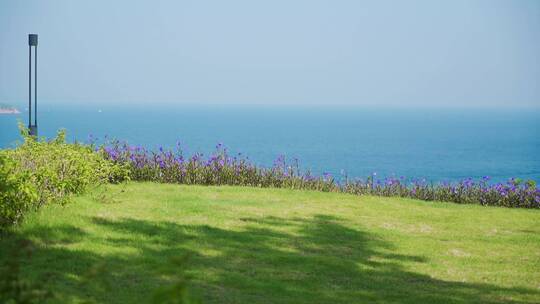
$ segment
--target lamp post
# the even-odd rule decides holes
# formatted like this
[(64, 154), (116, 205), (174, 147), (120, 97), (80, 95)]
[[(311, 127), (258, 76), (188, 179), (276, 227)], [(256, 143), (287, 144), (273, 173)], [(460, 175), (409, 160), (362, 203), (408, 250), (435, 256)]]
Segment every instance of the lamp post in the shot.
[[(30, 135), (38, 137), (37, 116), (37, 56), (38, 34), (28, 34), (29, 54), (29, 107), (28, 105), (29, 113), (29, 124), (28, 126)], [(34, 46), (34, 106), (34, 123), (32, 126), (32, 46)]]

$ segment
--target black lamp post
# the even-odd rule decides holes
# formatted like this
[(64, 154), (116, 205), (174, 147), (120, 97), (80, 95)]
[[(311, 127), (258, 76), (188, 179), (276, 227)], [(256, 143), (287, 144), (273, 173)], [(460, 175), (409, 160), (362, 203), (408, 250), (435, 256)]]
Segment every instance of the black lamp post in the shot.
[[(34, 136), (38, 136), (37, 117), (37, 56), (38, 34), (28, 34), (29, 54), (29, 113), (29, 123), (28, 127), (29, 129), (30, 135)], [(35, 56), (34, 63), (34, 123), (32, 126), (32, 101), (31, 103), (32, 95), (32, 46), (34, 46), (34, 58)]]

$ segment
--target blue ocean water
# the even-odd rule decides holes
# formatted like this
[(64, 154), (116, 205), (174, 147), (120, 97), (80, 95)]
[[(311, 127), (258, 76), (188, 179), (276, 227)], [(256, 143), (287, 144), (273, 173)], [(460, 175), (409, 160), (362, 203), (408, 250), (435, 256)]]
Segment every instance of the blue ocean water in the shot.
[[(478, 178), (487, 175), (498, 181), (514, 177), (540, 181), (540, 110), (494, 110), (404, 109), (265, 107), (156, 106), (145, 107), (41, 105), (39, 120), (40, 135), (53, 136), (58, 128), (67, 128), (69, 140), (87, 140), (89, 134), (102, 138), (106, 135), (150, 148), (174, 147), (179, 140), (189, 153), (200, 152), (207, 154), (213, 151), (217, 143), (223, 143), (233, 153), (241, 153), (260, 165), (271, 166), (277, 156), (283, 154), (289, 159), (298, 158), (303, 169), (308, 169), (317, 174), (330, 171), (335, 177), (345, 173), (350, 177), (363, 177), (376, 172), (380, 176), (404, 176), (410, 178), (425, 178), (432, 181), (453, 181), (469, 177)], [(26, 123), (27, 113), (16, 115), (0, 115), (0, 147), (10, 147), (19, 139), (16, 124), (18, 118)]]

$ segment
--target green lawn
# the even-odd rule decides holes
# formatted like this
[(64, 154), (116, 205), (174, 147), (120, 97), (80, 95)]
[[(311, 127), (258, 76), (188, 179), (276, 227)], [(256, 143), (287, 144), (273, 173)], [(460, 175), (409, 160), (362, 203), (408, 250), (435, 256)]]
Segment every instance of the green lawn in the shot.
[[(51, 205), (28, 217), (13, 235), (5, 236), (0, 243), (3, 260), (18, 238), (29, 239), (35, 246), (34, 254), (23, 263), (24, 278), (43, 284), (57, 295), (57, 301), (77, 303), (89, 300), (99, 303), (146, 303), (155, 288), (170, 282), (171, 258), (188, 254), (192, 257), (185, 266), (191, 277), (191, 290), (206, 303), (534, 303), (540, 303), (540, 211), (425, 202), (413, 200), (278, 189), (188, 186), (147, 183), (131, 183), (127, 185), (108, 186), (107, 192), (114, 194), (114, 199), (101, 200), (96, 193), (86, 195), (65, 206)], [(80, 283), (96, 265), (101, 270), (91, 282)]]

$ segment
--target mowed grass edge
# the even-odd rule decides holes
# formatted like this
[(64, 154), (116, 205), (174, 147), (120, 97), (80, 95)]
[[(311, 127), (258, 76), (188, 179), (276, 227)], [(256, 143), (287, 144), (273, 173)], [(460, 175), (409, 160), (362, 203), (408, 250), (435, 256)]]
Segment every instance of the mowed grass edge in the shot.
[[(148, 301), (156, 288), (170, 283), (171, 258), (188, 255), (190, 260), (184, 267), (191, 277), (190, 289), (206, 303), (406, 303), (432, 302), (443, 303), (540, 303), (540, 211), (477, 206), (415, 200), (280, 189), (265, 189), (227, 186), (213, 187), (147, 183), (131, 183), (123, 185), (108, 185), (76, 199), (66, 206), (50, 205), (29, 216), (13, 235), (2, 239), (2, 259), (6, 257), (9, 248), (15, 246), (15, 239), (26, 238), (37, 248), (23, 266), (23, 274), (28, 280), (40, 282), (57, 295), (54, 301), (77, 303), (89, 300), (101, 303), (139, 303)], [(99, 264), (101, 270), (94, 282), (85, 282), (86, 274)]]

